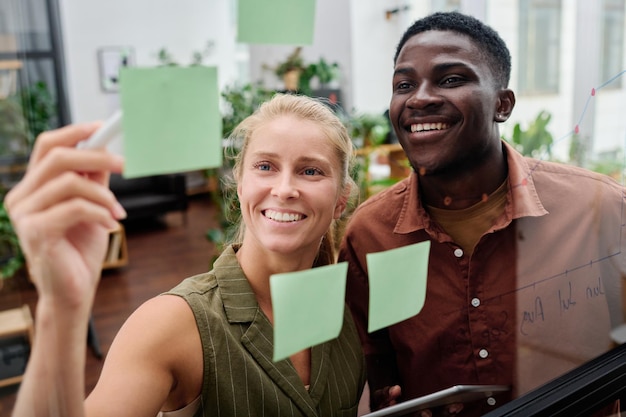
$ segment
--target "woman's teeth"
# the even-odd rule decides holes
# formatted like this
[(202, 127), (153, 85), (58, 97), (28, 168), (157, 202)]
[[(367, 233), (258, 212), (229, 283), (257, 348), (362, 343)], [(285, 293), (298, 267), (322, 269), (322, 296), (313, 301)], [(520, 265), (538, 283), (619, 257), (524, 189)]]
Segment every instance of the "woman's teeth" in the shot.
[(288, 213), (282, 213), (271, 210), (265, 210), (264, 216), (275, 221), (284, 222), (292, 222), (300, 220), (304, 217), (300, 214)]

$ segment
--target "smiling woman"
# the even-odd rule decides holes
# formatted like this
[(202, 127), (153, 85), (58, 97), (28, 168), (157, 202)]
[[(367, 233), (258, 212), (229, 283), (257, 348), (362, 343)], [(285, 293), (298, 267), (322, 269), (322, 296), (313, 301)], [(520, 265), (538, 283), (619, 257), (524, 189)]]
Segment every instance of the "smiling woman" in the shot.
[[(238, 190), (239, 199), (246, 230), (240, 251), (251, 250), (262, 257), (288, 256), (302, 264), (297, 269), (309, 268), (314, 262), (320, 243), (320, 239), (330, 227), (333, 220), (338, 219), (346, 206), (349, 188), (342, 186), (341, 165), (323, 131), (316, 123), (288, 115), (278, 117), (257, 128), (252, 136), (239, 171), (240, 179)], [(301, 132), (296, 137), (292, 134), (296, 131)], [(290, 152), (283, 152), (286, 147)]]
[[(238, 185), (231, 184), (231, 189), (236, 189), (240, 201), (256, 188), (265, 187), (265, 192), (275, 197), (277, 202), (271, 204), (266, 201), (258, 207), (276, 212), (313, 217), (304, 224), (317, 227), (319, 214), (325, 212), (312, 209), (313, 200), (333, 210), (322, 221), (328, 228), (315, 264), (321, 265), (335, 262), (334, 222), (339, 219), (349, 200), (358, 190), (349, 174), (353, 160), (352, 142), (344, 125), (328, 107), (319, 101), (301, 96), (279, 95), (270, 102), (260, 107), (256, 113), (240, 124), (231, 137), (235, 147), (242, 150), (235, 156), (233, 174)], [(244, 242), (249, 219), (254, 225), (254, 217), (250, 213), (241, 213), (244, 217), (234, 241)], [(257, 186), (245, 186), (253, 181), (259, 181)], [(320, 193), (313, 199), (311, 193)], [(240, 208), (248, 207), (246, 203), (242, 203)], [(306, 212), (293, 211), (295, 207)], [(291, 206), (290, 211), (285, 208)]]
[(239, 149), (233, 172), (242, 215), (240, 238), (225, 248), (210, 271), (185, 279), (170, 291), (146, 301), (126, 320), (109, 349), (98, 383), (83, 404), (86, 325), (100, 274), (100, 262), (107, 243), (107, 230), (126, 214), (107, 188), (105, 173), (121, 171), (123, 161), (105, 151), (78, 149), (73, 146), (92, 133), (93, 126), (77, 125), (46, 133), (38, 138), (26, 177), (7, 196), (6, 203), (28, 258), (38, 260), (30, 271), (40, 297), (37, 305), (36, 338), (14, 410), (14, 415), (87, 415), (105, 410), (111, 415), (153, 416), (174, 411), (209, 416), (218, 408), (221, 416), (293, 415), (356, 416), (365, 378), (363, 353), (351, 314), (345, 309), (342, 330), (337, 338), (303, 350), (277, 362), (272, 361), (273, 341), (273, 317), (269, 281), (272, 274), (303, 270), (335, 262), (333, 223), (341, 217), (354, 186), (349, 174), (353, 147), (344, 125), (324, 103), (304, 96), (277, 95), (236, 128), (233, 137)]

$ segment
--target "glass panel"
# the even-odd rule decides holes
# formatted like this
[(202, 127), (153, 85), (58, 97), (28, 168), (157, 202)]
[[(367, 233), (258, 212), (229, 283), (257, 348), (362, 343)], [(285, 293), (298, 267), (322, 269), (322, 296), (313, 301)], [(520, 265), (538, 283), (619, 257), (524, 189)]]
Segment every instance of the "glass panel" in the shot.
[[(0, 4), (0, 35), (11, 35), (15, 40), (18, 50), (27, 52), (30, 51), (49, 51), (52, 49), (50, 32), (48, 21), (48, 8), (45, 0), (3, 0)], [(8, 52), (16, 50), (14, 45), (12, 49), (4, 47), (0, 44), (0, 52)]]
[(58, 53), (52, 50), (52, 34), (50, 33), (48, 0), (3, 0), (0, 4), (0, 196), (20, 179), (34, 140), (38, 134), (44, 130), (60, 126), (60, 108), (56, 61)]
[(560, 48), (560, 27), (561, 4), (559, 0), (521, 0), (520, 5), (520, 58), (519, 87), (520, 93), (549, 93), (558, 92), (558, 79)]
[[(619, 74), (623, 69), (624, 25), (624, 0), (604, 0), (603, 17), (603, 30), (602, 37), (603, 41), (602, 50), (602, 64), (601, 73), (603, 82), (607, 81)], [(620, 89), (622, 86), (622, 77), (609, 84), (606, 88), (615, 89)]]
[(431, 0), (431, 9), (435, 11), (456, 11), (460, 10), (461, 4), (461, 0)]

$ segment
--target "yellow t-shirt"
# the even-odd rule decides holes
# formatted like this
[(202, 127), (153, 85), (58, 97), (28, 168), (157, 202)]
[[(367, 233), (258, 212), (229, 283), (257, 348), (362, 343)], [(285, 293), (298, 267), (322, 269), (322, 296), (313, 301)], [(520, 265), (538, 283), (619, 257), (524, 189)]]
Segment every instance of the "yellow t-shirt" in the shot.
[(508, 188), (508, 179), (503, 182), (503, 184), (489, 196), (486, 201), (482, 201), (468, 208), (459, 210), (451, 210), (443, 209), (427, 206), (427, 209), (431, 216), (453, 239), (463, 250), (466, 254), (471, 255), (475, 246), (483, 234), (489, 230), (493, 225), (495, 221), (502, 213), (505, 207)]

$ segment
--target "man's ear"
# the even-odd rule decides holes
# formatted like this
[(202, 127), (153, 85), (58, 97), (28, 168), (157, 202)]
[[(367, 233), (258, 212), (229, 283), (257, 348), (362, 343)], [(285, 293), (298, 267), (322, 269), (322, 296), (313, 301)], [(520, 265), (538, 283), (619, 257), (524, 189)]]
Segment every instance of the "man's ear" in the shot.
[(496, 105), (496, 109), (495, 113), (494, 120), (499, 123), (505, 122), (510, 116), (513, 110), (515, 103), (515, 96), (513, 91), (509, 89), (503, 89), (498, 92), (498, 99)]

